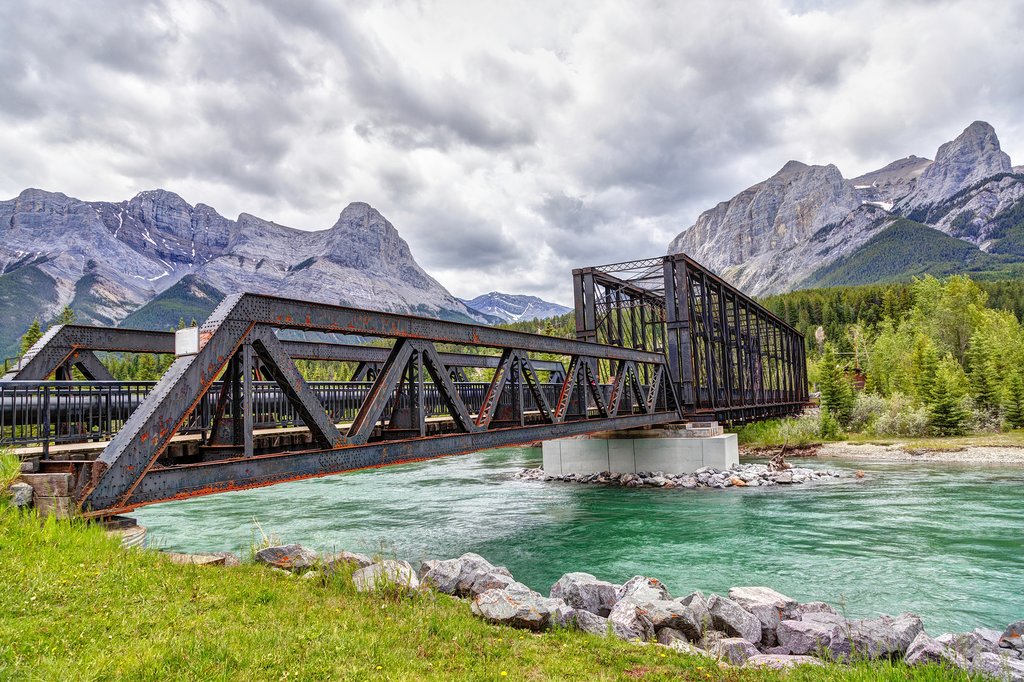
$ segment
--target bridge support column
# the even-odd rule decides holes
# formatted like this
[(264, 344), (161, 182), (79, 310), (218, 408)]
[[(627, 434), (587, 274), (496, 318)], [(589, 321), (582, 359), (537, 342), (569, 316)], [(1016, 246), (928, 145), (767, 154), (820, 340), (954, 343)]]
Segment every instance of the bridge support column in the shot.
[(726, 469), (739, 463), (737, 438), (735, 434), (724, 434), (715, 421), (640, 430), (602, 432), (590, 435), (547, 441), (543, 443), (543, 468), (549, 475), (588, 474), (609, 471), (615, 473), (660, 472), (671, 474), (687, 474), (703, 467)]

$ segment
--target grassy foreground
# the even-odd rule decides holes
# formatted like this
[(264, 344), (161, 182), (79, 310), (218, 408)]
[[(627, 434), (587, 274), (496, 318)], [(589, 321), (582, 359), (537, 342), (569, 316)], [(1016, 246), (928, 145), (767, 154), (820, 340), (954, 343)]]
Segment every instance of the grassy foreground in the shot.
[(788, 675), (764, 670), (723, 669), (709, 659), (684, 655), (655, 645), (643, 646), (564, 631), (537, 634), (485, 624), (470, 614), (468, 603), (429, 591), (410, 597), (375, 597), (355, 593), (348, 575), (321, 582), (284, 576), (250, 564), (232, 568), (173, 565), (152, 550), (123, 551), (98, 528), (79, 522), (41, 521), (33, 515), (19, 515), (0, 500), (0, 679), (58, 680), (165, 679), (526, 680), (601, 680), (610, 679), (681, 680), (927, 680), (966, 679), (965, 675), (936, 668), (910, 668), (889, 664), (797, 669)]

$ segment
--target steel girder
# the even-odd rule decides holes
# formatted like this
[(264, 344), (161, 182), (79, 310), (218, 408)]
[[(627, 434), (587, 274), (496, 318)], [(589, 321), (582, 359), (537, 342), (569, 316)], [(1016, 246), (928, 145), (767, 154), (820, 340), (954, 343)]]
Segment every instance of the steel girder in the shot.
[[(590, 432), (664, 423), (680, 418), (670, 382), (660, 380), (665, 371), (665, 357), (659, 353), (443, 321), (241, 293), (225, 299), (201, 328), (199, 353), (178, 358), (97, 459), (77, 492), (86, 512), (94, 515), (188, 494), (255, 485), (482, 448)], [(233, 417), (249, 411), (252, 352), (309, 425), (318, 444), (313, 452), (253, 456), (251, 418), (246, 423), (242, 451), (200, 464), (157, 463), (170, 442), (225, 367), (233, 363), (232, 378)], [(337, 432), (273, 332), (279, 328), (390, 338), (395, 341), (356, 417), (345, 435)], [(456, 390), (436, 342), (501, 349), (484, 406), (474, 418)], [(659, 380), (651, 385), (650, 396), (621, 415), (621, 398), (611, 410), (600, 386), (601, 364), (629, 367), (643, 366)], [(540, 393), (535, 364), (527, 355), (534, 351), (571, 357), (557, 408), (552, 410), (540, 394), (536, 416), (549, 424), (528, 425), (523, 390)], [(426, 437), (421, 395), (426, 379), (437, 386), (451, 414), (454, 432)], [(568, 410), (573, 395), (578, 396), (576, 412)], [(373, 442), (394, 437), (400, 445)], [(385, 418), (384, 411), (390, 400), (393, 412)], [(511, 415), (501, 414), (507, 409), (511, 392)]]
[[(0, 381), (42, 381), (55, 374), (58, 380), (69, 380), (71, 366), (77, 367), (90, 381), (114, 380), (92, 351), (168, 354), (175, 353), (175, 332), (98, 327), (79, 325), (58, 325), (51, 328)], [(288, 355), (294, 359), (329, 361), (344, 361), (358, 363), (352, 381), (366, 380), (368, 373), (374, 374), (388, 357), (389, 348), (327, 342), (283, 340), (281, 344)], [(464, 379), (462, 368), (496, 368), (500, 357), (461, 353), (440, 353), (443, 364)], [(561, 363), (550, 361), (534, 361), (535, 369), (550, 372), (555, 380), (564, 379), (564, 368)]]

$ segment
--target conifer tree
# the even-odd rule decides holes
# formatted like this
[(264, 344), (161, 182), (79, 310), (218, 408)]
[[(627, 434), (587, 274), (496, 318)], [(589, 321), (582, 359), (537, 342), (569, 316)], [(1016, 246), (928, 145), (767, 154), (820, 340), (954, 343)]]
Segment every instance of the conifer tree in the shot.
[(23, 356), (42, 336), (41, 326), (38, 318), (35, 318), (21, 339), (20, 354)]
[(1024, 377), (1019, 370), (1011, 373), (1008, 379), (1003, 403), (1005, 412), (1006, 421), (1014, 428), (1024, 428)]
[(953, 372), (952, 364), (956, 363), (952, 356), (948, 356), (937, 369), (933, 383), (929, 411), (929, 424), (936, 435), (945, 436), (965, 434), (968, 415), (961, 404), (963, 393)]
[(923, 404), (930, 404), (934, 393), (934, 384), (939, 363), (939, 355), (934, 345), (926, 336), (920, 335), (916, 338), (911, 357), (911, 372), (915, 395)]
[(971, 338), (966, 357), (971, 393), (980, 408), (991, 411), (997, 408), (1000, 401), (999, 380), (995, 366), (992, 350), (988, 342), (978, 331)]
[(821, 398), (821, 404), (842, 426), (848, 424), (852, 415), (855, 399), (852, 385), (847, 379), (840, 366), (834, 348), (831, 344), (826, 344), (824, 353), (821, 360), (820, 382)]
[(61, 311), (55, 323), (61, 325), (69, 325), (75, 323), (76, 315), (73, 309), (67, 304)]

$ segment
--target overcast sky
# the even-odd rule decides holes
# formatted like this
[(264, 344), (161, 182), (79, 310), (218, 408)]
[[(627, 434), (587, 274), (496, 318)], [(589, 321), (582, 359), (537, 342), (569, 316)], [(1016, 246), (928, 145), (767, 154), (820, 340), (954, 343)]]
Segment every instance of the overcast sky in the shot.
[(325, 2), (123, 2), (46, 0), (0, 2), (0, 199), (34, 186), (89, 200), (121, 200), (157, 186), (176, 192), (191, 203), (204, 202), (231, 218), (243, 211), (301, 229), (327, 229), (349, 201), (369, 201), (397, 226), (422, 266), (457, 295), (470, 296), (494, 289), (571, 302), (570, 268), (659, 254), (701, 211), (771, 174), (789, 159), (836, 164), (848, 178), (910, 154), (929, 156), (976, 118), (991, 122), (1016, 165), (1024, 160), (1024, 2), (1001, 0), (956, 2), (856, 0), (843, 1), (573, 2)]

